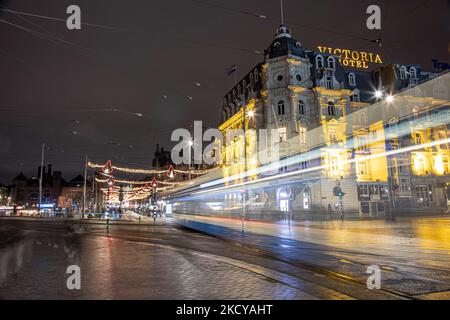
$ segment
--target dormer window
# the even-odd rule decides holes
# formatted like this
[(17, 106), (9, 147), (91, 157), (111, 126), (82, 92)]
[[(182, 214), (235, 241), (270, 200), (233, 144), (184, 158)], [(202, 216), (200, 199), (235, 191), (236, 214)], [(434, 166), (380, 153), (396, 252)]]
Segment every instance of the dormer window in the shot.
[(360, 91), (357, 89), (356, 88), (353, 92), (352, 96), (351, 97), (351, 101), (356, 102), (360, 102)]
[(416, 68), (412, 67), (410, 69), (410, 78), (416, 79), (417, 77), (417, 72)]
[(316, 68), (319, 69), (323, 68), (324, 66), (324, 60), (323, 56), (319, 55), (317, 56), (316, 57)]
[(349, 84), (351, 86), (356, 86), (356, 77), (354, 73), (350, 73), (348, 76)]
[(334, 57), (330, 56), (330, 58), (329, 56), (327, 60), (328, 64), (328, 68), (333, 69), (335, 69), (336, 65), (336, 61)]
[(279, 47), (282, 45), (278, 42), (275, 42), (274, 45), (275, 47)]
[(400, 79), (403, 80), (407, 79), (407, 70), (405, 66), (402, 66), (399, 71), (400, 75)]

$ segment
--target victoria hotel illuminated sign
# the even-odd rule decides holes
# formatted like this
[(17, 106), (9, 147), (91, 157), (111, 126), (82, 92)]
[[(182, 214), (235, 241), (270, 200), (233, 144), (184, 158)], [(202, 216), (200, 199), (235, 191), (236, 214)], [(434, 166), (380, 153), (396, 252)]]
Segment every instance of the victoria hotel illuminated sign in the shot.
[(321, 53), (326, 53), (334, 55), (339, 57), (339, 61), (342, 66), (355, 68), (368, 69), (370, 64), (382, 64), (382, 60), (380, 55), (374, 53), (362, 51), (356, 51), (348, 49), (344, 49), (334, 48), (319, 46), (318, 48)]

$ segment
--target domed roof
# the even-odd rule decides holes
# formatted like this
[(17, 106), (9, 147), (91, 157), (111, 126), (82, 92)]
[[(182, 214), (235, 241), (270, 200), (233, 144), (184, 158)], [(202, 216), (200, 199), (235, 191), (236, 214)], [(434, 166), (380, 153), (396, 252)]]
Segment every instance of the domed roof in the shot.
[(285, 25), (281, 25), (277, 30), (276, 36), (272, 43), (269, 47), (265, 52), (266, 56), (266, 59), (270, 59), (288, 55), (289, 54), (300, 57), (305, 57), (305, 53), (301, 43), (294, 39), (293, 40), (291, 32)]

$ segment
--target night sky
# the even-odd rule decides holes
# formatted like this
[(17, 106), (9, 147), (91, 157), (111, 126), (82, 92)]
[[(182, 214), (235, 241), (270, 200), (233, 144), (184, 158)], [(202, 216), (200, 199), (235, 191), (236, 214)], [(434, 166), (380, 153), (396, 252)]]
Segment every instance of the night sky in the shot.
[[(30, 176), (35, 175), (40, 161), (40, 149), (43, 142), (50, 146), (45, 160), (68, 179), (83, 171), (85, 154), (94, 162), (105, 163), (109, 158), (117, 165), (136, 167), (150, 167), (157, 141), (169, 149), (170, 133), (177, 128), (189, 128), (195, 120), (203, 120), (206, 127), (217, 127), (220, 119), (222, 96), (233, 86), (233, 77), (226, 76), (226, 70), (234, 64), (238, 65), (238, 77), (242, 76), (264, 58), (252, 51), (265, 49), (271, 42), (279, 22), (279, 0), (206, 0), (202, 1), (182, 0), (151, 1), (147, 0), (118, 1), (114, 0), (16, 0), (0, 1), (0, 8), (63, 19), (59, 21), (0, 11), (0, 182), (7, 183), (21, 171)], [(449, 63), (449, 0), (400, 0), (396, 1), (326, 0), (313, 1), (285, 0), (286, 20), (295, 37), (307, 49), (315, 49), (319, 45), (381, 52), (385, 62), (420, 63), (423, 69), (431, 71), (433, 58)], [(381, 34), (366, 29), (366, 9), (372, 3), (382, 7), (383, 50), (363, 38), (376, 39)], [(65, 23), (67, 5), (78, 4), (82, 11), (82, 22), (101, 26), (84, 25), (80, 31), (68, 31)], [(244, 12), (266, 15), (271, 19), (261, 19)]]

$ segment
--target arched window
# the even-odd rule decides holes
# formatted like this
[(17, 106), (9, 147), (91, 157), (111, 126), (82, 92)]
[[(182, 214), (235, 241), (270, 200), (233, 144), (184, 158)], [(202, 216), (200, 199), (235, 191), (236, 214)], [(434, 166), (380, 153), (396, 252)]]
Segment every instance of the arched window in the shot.
[(254, 78), (252, 73), (250, 73), (250, 77), (249, 75), (250, 79), (250, 82), (252, 86), (254, 83)]
[(305, 109), (305, 105), (303, 101), (301, 100), (299, 100), (298, 105), (298, 106), (299, 115), (303, 115), (307, 114), (304, 112), (306, 111)]
[(327, 112), (328, 116), (333, 117), (335, 116), (335, 107), (334, 103), (330, 101), (331, 102), (328, 102)]
[(238, 85), (237, 90), (238, 95), (239, 97), (242, 93), (241, 85)]
[(236, 90), (233, 90), (233, 102), (236, 98)]
[(349, 73), (348, 78), (350, 87), (351, 86), (356, 86), (356, 77), (354, 73)]
[(353, 93), (351, 97), (351, 101), (358, 102), (360, 102), (360, 91), (358, 89), (354, 89), (356, 90), (353, 90)]
[(328, 64), (328, 68), (333, 69), (337, 68), (336, 67), (336, 61), (334, 57), (332, 56), (330, 56), (330, 58), (329, 56), (327, 60)]
[(400, 69), (400, 79), (403, 80), (407, 79), (407, 70), (405, 66), (402, 66)]
[(228, 117), (227, 110), (224, 108), (222, 112), (223, 120), (224, 121), (228, 120)]
[(410, 76), (411, 78), (416, 79), (417, 77), (417, 72), (416, 68), (412, 67), (410, 69)]
[(280, 100), (278, 103), (278, 115), (285, 115), (285, 105), (284, 101)]
[(257, 69), (255, 69), (254, 72), (254, 78), (255, 82), (258, 82), (259, 80), (259, 73)]
[(323, 56), (319, 55), (317, 55), (316, 58), (316, 68), (319, 69), (323, 68), (324, 66), (324, 60)]

